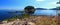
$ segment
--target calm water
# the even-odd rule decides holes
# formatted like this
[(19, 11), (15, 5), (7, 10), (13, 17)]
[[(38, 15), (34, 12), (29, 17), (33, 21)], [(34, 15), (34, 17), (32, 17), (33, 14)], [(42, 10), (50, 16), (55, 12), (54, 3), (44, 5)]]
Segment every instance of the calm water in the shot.
[(56, 13), (57, 15), (56, 10), (36, 10), (34, 14), (37, 15), (56, 15)]
[[(56, 15), (56, 10), (36, 10), (34, 14), (35, 15), (54, 15), (52, 16)], [(4, 20), (4, 19), (12, 17), (12, 14), (7, 13), (11, 11), (0, 10), (0, 20)], [(13, 11), (12, 10), (12, 12), (13, 12)]]

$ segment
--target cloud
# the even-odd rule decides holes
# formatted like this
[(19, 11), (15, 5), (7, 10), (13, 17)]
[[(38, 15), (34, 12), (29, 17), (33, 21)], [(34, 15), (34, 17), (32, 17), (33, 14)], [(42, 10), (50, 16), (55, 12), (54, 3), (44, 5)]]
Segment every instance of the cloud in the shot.
[(58, 6), (60, 6), (60, 4), (57, 4), (57, 1), (53, 2), (50, 2), (49, 5)]
[(58, 6), (60, 6), (60, 4), (55, 5)]
[(50, 8), (57, 8), (55, 7), (59, 5), (55, 3), (57, 3), (57, 1), (53, 1), (55, 2), (49, 2), (47, 3), (43, 6), (41, 7), (49, 9)]
[(39, 2), (45, 1), (43, 0), (35, 0)]

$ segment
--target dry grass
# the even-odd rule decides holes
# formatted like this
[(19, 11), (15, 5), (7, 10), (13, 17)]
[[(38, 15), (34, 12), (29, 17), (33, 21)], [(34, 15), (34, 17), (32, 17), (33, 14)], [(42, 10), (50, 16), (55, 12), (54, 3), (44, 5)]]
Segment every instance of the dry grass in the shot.
[(30, 16), (29, 18), (25, 18), (20, 21), (25, 21), (34, 23), (36, 25), (59, 25), (57, 24), (58, 22), (58, 17), (56, 16), (51, 16), (53, 17), (49, 16)]
[(33, 18), (33, 20), (36, 24), (37, 25), (59, 25), (57, 24), (58, 22), (58, 17), (56, 17), (56, 16), (52, 18), (53, 17), (43, 16), (39, 16), (35, 17), (30, 17), (32, 20)]

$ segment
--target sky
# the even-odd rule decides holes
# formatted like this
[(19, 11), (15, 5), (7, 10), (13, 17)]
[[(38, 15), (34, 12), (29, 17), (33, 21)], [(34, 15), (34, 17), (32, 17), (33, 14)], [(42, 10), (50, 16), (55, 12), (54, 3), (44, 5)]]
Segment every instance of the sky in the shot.
[(0, 10), (21, 10), (25, 8), (27, 6), (34, 6), (36, 8), (44, 8), (49, 9), (54, 8), (59, 5), (55, 4), (60, 0), (0, 0)]

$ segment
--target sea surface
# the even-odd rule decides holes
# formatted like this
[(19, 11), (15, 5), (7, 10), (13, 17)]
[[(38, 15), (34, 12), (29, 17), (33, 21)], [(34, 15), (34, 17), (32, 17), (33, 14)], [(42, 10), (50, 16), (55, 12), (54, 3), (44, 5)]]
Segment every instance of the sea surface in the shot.
[[(35, 10), (34, 15), (53, 15), (53, 16), (57, 14), (56, 11), (57, 10)], [(0, 20), (2, 20), (12, 17), (14, 15), (16, 14), (7, 13), (9, 12), (13, 12), (15, 11), (4, 10), (0, 10)]]
[(36, 10), (34, 14), (35, 15), (53, 15), (53, 16), (57, 14), (57, 10)]

